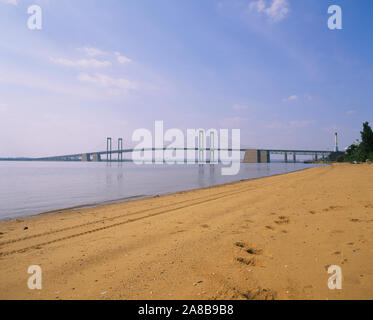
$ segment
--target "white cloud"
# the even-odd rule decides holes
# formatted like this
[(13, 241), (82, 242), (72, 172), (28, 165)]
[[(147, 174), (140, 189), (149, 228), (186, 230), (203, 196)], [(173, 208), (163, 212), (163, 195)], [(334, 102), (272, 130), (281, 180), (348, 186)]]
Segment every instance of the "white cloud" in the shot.
[(87, 59), (73, 60), (62, 58), (50, 58), (51, 61), (57, 64), (58, 64), (69, 67), (77, 67), (92, 68), (96, 68), (107, 67), (112, 65), (111, 62), (107, 61), (101, 61), (94, 59)]
[(352, 109), (346, 111), (346, 115), (351, 115), (356, 113), (356, 110)]
[(69, 83), (68, 84), (58, 81), (56, 81), (49, 76), (37, 75), (33, 73), (26, 73), (24, 69), (2, 68), (0, 65), (0, 84), (10, 85), (15, 86), (20, 86), (32, 89), (43, 90), (66, 95), (84, 97), (92, 98), (95, 97), (95, 91), (83, 89)]
[(1, 3), (9, 4), (14, 5), (18, 5), (18, 0), (0, 0)]
[(226, 128), (230, 128), (234, 127), (239, 128), (241, 125), (242, 124), (246, 122), (247, 124), (248, 119), (246, 118), (236, 117), (233, 117), (229, 118), (225, 118), (220, 121), (221, 128), (222, 127)]
[(252, 1), (249, 6), (250, 11), (256, 11), (256, 12), (265, 14), (271, 21), (275, 22), (279, 21), (283, 19), (288, 15), (290, 11), (289, 4), (288, 0), (271, 0), (270, 2), (266, 0), (259, 0), (255, 1)]
[(257, 0), (259, 1), (255, 1), (251, 2), (249, 6), (250, 10), (256, 10), (258, 12), (263, 12), (265, 10), (266, 6), (266, 4), (264, 0)]
[(298, 99), (297, 95), (292, 95), (287, 98), (284, 98), (283, 101), (284, 102), (294, 101)]
[(297, 127), (301, 128), (302, 127), (306, 127), (314, 123), (314, 121), (312, 120), (297, 120), (293, 121), (290, 121), (288, 125), (290, 126), (288, 127)]
[(297, 128), (301, 128), (306, 127), (312, 124), (314, 124), (314, 121), (312, 120), (292, 120), (294, 121), (285, 122), (275, 121), (264, 126), (269, 129), (282, 129)]
[(78, 75), (78, 80), (82, 82), (85, 82), (108, 88), (116, 88), (128, 90), (136, 90), (137, 88), (136, 84), (133, 82), (127, 79), (121, 78), (113, 78), (107, 75), (101, 74), (89, 75), (85, 73), (82, 73)]
[(113, 53), (116, 55), (118, 62), (122, 64), (131, 62), (132, 60), (120, 54), (121, 53), (117, 51)]
[(247, 110), (248, 108), (248, 106), (247, 105), (235, 104), (232, 108), (237, 111)]
[(101, 55), (105, 55), (107, 53), (97, 48), (91, 47), (81, 47), (83, 48), (78, 48), (78, 50), (83, 52), (88, 56), (93, 57)]

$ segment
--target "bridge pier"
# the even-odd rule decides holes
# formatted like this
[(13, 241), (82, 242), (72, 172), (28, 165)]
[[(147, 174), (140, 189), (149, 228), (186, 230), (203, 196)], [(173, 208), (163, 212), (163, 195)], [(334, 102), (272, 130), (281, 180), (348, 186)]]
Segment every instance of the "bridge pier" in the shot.
[(209, 140), (210, 146), (210, 164), (214, 164), (218, 163), (218, 153), (216, 158), (215, 156), (215, 135), (214, 131), (211, 131), (210, 134), (210, 142)]
[(288, 161), (288, 157), (286, 156), (288, 156), (286, 151), (284, 154), (284, 162), (287, 163)]
[(124, 139), (120, 138), (118, 140), (118, 162), (122, 162), (123, 160), (123, 154), (121, 150), (123, 150), (123, 140)]
[(82, 155), (82, 162), (86, 162), (91, 161), (91, 155), (87, 153), (83, 154)]
[(296, 163), (296, 154), (294, 151), (293, 156), (293, 163)]
[(205, 156), (206, 156), (205, 146), (204, 131), (200, 130), (198, 136), (198, 164), (205, 164), (206, 162)]
[(97, 153), (93, 153), (95, 154), (92, 154), (92, 161), (95, 162), (100, 162), (101, 160), (101, 155)]
[(267, 150), (247, 149), (246, 148), (243, 162), (246, 163), (269, 163), (270, 161), (270, 152)]
[(109, 137), (107, 139), (107, 145), (106, 156), (107, 154), (106, 161), (108, 162), (112, 160), (112, 139), (113, 138)]

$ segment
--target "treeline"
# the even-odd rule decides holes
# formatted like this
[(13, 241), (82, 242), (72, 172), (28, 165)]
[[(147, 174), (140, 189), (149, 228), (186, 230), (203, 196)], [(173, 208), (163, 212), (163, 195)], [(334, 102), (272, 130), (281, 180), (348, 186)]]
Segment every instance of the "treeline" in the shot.
[(338, 162), (355, 162), (353, 161), (360, 162), (373, 161), (373, 132), (368, 122), (363, 122), (363, 130), (359, 133), (361, 133), (361, 142), (357, 142), (349, 146), (346, 150), (345, 155), (339, 155), (337, 159)]

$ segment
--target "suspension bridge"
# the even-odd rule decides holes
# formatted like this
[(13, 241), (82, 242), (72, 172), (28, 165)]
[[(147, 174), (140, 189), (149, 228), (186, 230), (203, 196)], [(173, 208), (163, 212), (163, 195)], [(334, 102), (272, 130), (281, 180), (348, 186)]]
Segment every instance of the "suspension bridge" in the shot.
[[(106, 150), (101, 151), (63, 155), (43, 157), (29, 158), (24, 157), (18, 158), (0, 158), (3, 161), (69, 161), (92, 162), (131, 162), (133, 157), (124, 155), (138, 152), (173, 151), (171, 152), (182, 151), (191, 151), (197, 153), (196, 158), (198, 163), (220, 162), (219, 154), (222, 152), (241, 152), (240, 160), (245, 163), (267, 163), (271, 162), (271, 155), (283, 155), (284, 162), (296, 162), (298, 155), (313, 157), (313, 160), (325, 159), (333, 152), (329, 150), (307, 150), (285, 149), (253, 149), (241, 148), (237, 149), (231, 148), (215, 148), (213, 145), (209, 147), (205, 147), (203, 143), (198, 142), (198, 147), (193, 147), (175, 148), (171, 147), (157, 148), (141, 148), (123, 149), (123, 139), (119, 137), (116, 150), (112, 148), (112, 138), (107, 137)], [(155, 163), (156, 161), (153, 157)]]

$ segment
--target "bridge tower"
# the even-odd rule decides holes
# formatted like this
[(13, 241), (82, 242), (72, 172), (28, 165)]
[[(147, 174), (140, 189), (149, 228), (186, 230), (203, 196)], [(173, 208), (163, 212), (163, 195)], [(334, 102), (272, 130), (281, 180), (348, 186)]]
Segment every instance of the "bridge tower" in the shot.
[(205, 135), (203, 130), (199, 130), (198, 141), (198, 164), (204, 164), (205, 162), (205, 156), (206, 152), (205, 147)]
[(122, 138), (118, 138), (118, 162), (122, 162), (123, 160), (123, 151), (122, 153), (123, 147), (123, 140)]
[(210, 164), (214, 164), (218, 163), (218, 154), (216, 158), (215, 156), (217, 155), (214, 153), (217, 153), (215, 149), (216, 145), (215, 144), (215, 133), (216, 132), (212, 131), (210, 133)]
[(111, 137), (107, 137), (107, 153), (106, 151), (107, 156), (106, 158), (107, 162), (112, 160), (112, 139)]

